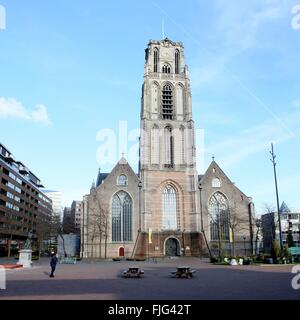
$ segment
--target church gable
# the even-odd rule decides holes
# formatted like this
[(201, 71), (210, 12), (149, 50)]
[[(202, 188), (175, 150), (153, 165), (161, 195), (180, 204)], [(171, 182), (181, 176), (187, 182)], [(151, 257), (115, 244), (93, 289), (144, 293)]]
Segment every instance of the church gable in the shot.
[(204, 176), (200, 179), (200, 183), (202, 184), (203, 188), (207, 190), (208, 193), (221, 192), (227, 193), (227, 197), (231, 198), (231, 197), (236, 199), (236, 201), (239, 196), (239, 200), (243, 201), (245, 200), (249, 200), (249, 197), (242, 192), (229, 178), (215, 161), (213, 161), (206, 172)]
[(113, 186), (123, 187), (127, 187), (131, 185), (138, 186), (139, 180), (138, 176), (135, 173), (125, 158), (122, 158), (115, 167), (112, 171), (111, 173), (104, 175), (106, 176), (104, 180), (102, 182), (101, 186), (105, 188)]

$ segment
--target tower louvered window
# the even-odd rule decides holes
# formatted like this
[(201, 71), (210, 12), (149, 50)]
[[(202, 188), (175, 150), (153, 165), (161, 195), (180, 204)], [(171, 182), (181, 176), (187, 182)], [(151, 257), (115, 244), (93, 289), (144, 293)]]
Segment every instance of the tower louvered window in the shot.
[(154, 49), (154, 72), (157, 73), (158, 71), (158, 66), (159, 58), (158, 49), (156, 49), (158, 48)]
[(173, 120), (173, 93), (172, 89), (170, 85), (166, 85), (163, 87), (162, 98), (162, 111), (163, 119)]
[(162, 71), (162, 72), (166, 74), (170, 74), (171, 73), (171, 69), (170, 65), (167, 64), (163, 66)]
[(176, 50), (175, 55), (175, 73), (178, 74), (180, 73), (180, 54), (179, 50)]

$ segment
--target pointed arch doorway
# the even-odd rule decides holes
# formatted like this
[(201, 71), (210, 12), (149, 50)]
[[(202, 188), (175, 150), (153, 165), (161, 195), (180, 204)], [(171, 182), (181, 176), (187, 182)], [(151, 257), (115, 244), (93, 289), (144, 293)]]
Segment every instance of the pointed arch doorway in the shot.
[(165, 256), (172, 257), (180, 256), (180, 245), (179, 241), (175, 238), (168, 238), (165, 243)]

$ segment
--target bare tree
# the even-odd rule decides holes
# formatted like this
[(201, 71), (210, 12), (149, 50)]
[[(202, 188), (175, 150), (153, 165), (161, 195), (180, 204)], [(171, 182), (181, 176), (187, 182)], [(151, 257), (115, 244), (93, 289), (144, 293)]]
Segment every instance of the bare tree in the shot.
[(236, 204), (235, 203), (229, 207), (229, 213), (228, 218), (229, 226), (231, 230), (232, 234), (232, 253), (234, 257), (236, 254), (236, 235), (241, 232), (243, 231), (250, 230), (248, 229), (249, 223), (249, 217), (245, 215), (242, 214), (237, 208)]
[(40, 258), (42, 251), (46, 251), (46, 243), (50, 241), (52, 228), (52, 220), (51, 216), (47, 216), (42, 214), (38, 216), (36, 224), (36, 233), (37, 247), (39, 254), (39, 258)]
[(98, 196), (96, 191), (92, 194), (91, 199), (91, 204), (89, 207), (89, 215), (90, 225), (92, 225), (91, 236), (92, 243), (92, 247), (94, 247), (94, 243), (97, 238), (99, 241), (99, 257), (102, 258), (103, 254), (102, 255), (103, 240), (105, 249), (104, 256), (105, 260), (107, 257), (107, 249), (108, 231), (109, 223), (108, 225), (109, 207), (101, 202)]
[(268, 213), (272, 213), (276, 212), (276, 210), (274, 206), (268, 203), (264, 203), (263, 205), (265, 213), (268, 214)]

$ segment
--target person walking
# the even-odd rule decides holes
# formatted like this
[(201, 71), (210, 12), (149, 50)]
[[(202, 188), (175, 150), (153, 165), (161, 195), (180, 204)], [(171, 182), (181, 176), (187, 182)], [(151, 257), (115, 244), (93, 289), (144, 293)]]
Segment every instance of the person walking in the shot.
[(54, 278), (54, 273), (56, 269), (57, 261), (58, 263), (57, 255), (53, 252), (52, 251), (50, 264), (51, 268), (51, 271), (50, 278)]

